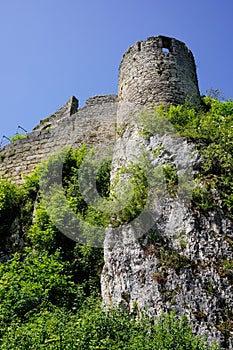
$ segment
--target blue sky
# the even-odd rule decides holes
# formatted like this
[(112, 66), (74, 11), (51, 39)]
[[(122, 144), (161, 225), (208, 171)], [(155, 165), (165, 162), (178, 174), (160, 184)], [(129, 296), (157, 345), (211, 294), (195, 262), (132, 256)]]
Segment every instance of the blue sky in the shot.
[(120, 0), (116, 1), (106, 0), (19, 0), (1, 0), (0, 5), (0, 108), (1, 118), (0, 135), (13, 136), (19, 124), (29, 131), (42, 119), (54, 112), (68, 100), (71, 95), (76, 95), (82, 107), (88, 97), (100, 94), (117, 93), (117, 83), (118, 67), (122, 56), (126, 49), (137, 41), (161, 34), (173, 37), (185, 42), (192, 51), (195, 58), (201, 93), (211, 88), (220, 90), (226, 98), (233, 98), (233, 0), (197, 0), (193, 1), (181, 0), (143, 0)]

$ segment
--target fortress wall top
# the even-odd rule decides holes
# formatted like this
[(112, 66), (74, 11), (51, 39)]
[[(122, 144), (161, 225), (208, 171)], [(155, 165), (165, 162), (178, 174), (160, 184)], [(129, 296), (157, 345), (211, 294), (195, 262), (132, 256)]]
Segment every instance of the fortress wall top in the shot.
[(14, 142), (0, 149), (0, 175), (12, 180), (14, 183), (23, 183), (22, 174), (29, 175), (36, 166), (44, 159), (46, 159), (51, 155), (66, 146), (79, 147), (85, 141), (87, 145), (104, 148), (114, 144), (115, 136), (116, 112), (117, 106), (112, 94), (110, 99), (106, 96), (101, 98), (98, 97), (92, 98), (92, 103), (88, 104), (77, 112), (62, 120), (60, 124), (53, 128), (46, 130), (36, 130), (28, 134), (26, 138)]

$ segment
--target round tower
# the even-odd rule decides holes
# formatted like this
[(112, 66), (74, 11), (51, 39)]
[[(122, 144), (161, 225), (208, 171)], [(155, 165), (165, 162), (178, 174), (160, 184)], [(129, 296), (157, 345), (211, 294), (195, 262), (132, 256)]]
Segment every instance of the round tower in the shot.
[(118, 94), (119, 102), (129, 102), (142, 105), (153, 105), (157, 106), (162, 103), (169, 104), (182, 104), (186, 101), (195, 104), (200, 104), (200, 96), (194, 59), (192, 52), (188, 49), (184, 43), (176, 39), (163, 36), (151, 37), (144, 41), (139, 41), (129, 48), (123, 56), (119, 69), (119, 89)]

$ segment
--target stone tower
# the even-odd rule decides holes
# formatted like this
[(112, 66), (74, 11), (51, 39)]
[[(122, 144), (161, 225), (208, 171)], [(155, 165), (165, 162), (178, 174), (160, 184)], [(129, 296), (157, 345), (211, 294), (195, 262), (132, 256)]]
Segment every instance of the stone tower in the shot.
[(182, 104), (186, 101), (196, 104), (200, 103), (200, 95), (199, 91), (195, 64), (192, 52), (188, 49), (184, 43), (176, 39), (163, 36), (151, 37), (144, 41), (139, 41), (129, 48), (125, 53), (122, 59), (119, 70), (119, 102), (126, 102), (138, 105), (148, 105), (152, 104), (156, 106), (162, 103)]

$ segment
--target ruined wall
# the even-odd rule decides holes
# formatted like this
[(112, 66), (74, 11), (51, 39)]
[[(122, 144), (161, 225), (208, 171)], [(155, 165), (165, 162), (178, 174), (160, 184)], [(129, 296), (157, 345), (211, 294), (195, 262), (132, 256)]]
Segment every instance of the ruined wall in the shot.
[(78, 111), (79, 102), (77, 98), (73, 96), (71, 96), (71, 97), (67, 103), (49, 116), (40, 121), (39, 125), (35, 126), (33, 130), (44, 130), (49, 128), (58, 126), (63, 120), (70, 116)]
[(141, 106), (153, 106), (162, 103), (183, 103), (188, 98), (194, 103), (200, 103), (200, 98), (194, 60), (191, 51), (181, 42), (175, 39), (159, 36), (135, 43), (124, 55), (119, 70), (119, 99), (115, 95), (97, 96), (88, 100), (85, 107), (78, 111), (78, 100), (72, 96), (68, 102), (57, 111), (41, 121), (39, 125), (34, 128), (33, 132), (28, 134), (26, 139), (20, 140), (6, 146), (0, 150), (0, 174), (10, 178), (15, 182), (22, 182), (22, 173), (29, 174), (40, 161), (66, 145), (77, 146), (84, 142), (92, 145), (111, 143), (114, 139), (116, 116), (116, 109), (118, 109), (117, 117), (120, 128), (123, 119), (127, 118), (132, 111), (139, 110)]
[(148, 38), (146, 41), (139, 41), (129, 48), (124, 55), (121, 62), (119, 72), (119, 92), (118, 90), (119, 101), (131, 102), (144, 105), (151, 104), (158, 105), (163, 103), (183, 104), (186, 100), (196, 103), (200, 103), (200, 97), (197, 79), (195, 62), (191, 51), (187, 48), (185, 44), (173, 38), (160, 36)]
[[(115, 137), (116, 109), (116, 95), (109, 95), (94, 97), (89, 99), (84, 107), (73, 114), (60, 121), (61, 124), (53, 123), (53, 128), (46, 130), (36, 130), (28, 134), (26, 138), (7, 145), (0, 150), (0, 175), (10, 178), (13, 182), (22, 183), (22, 174), (28, 175), (41, 161), (62, 148), (66, 146), (78, 147), (85, 141), (89, 146), (104, 147), (114, 143)], [(52, 124), (48, 120), (46, 123)]]

